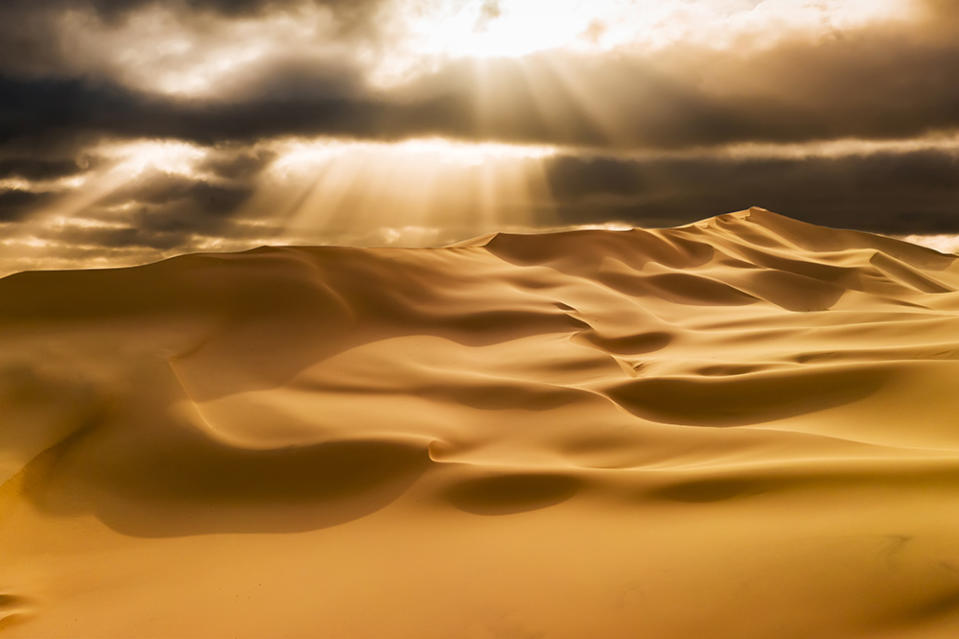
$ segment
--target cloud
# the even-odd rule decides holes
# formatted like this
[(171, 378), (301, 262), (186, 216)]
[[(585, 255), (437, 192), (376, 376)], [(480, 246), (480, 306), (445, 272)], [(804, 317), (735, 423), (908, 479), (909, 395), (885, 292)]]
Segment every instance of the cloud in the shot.
[(91, 167), (88, 160), (82, 157), (64, 158), (42, 158), (26, 156), (15, 156), (0, 159), (0, 180), (7, 178), (20, 178), (28, 180), (48, 180), (75, 175)]
[(159, 5), (164, 5), (181, 12), (191, 12), (200, 11), (213, 12), (230, 17), (256, 15), (303, 5), (326, 8), (348, 15), (370, 14), (381, 4), (383, 0), (45, 0), (41, 3), (31, 0), (5, 0), (3, 10), (6, 14), (22, 18), (34, 15), (46, 16), (53, 12), (61, 12), (67, 10), (92, 10), (99, 15), (109, 19), (121, 19), (132, 12)]
[(51, 200), (50, 193), (39, 193), (18, 189), (0, 190), (0, 222), (16, 221), (21, 219)]
[(364, 69), (358, 60), (265, 59), (249, 62), (244, 73), (223, 81), (221, 94), (196, 98), (163, 94), (130, 87), (117, 78), (73, 75), (0, 76), (0, 93), (12, 97), (0, 106), (0, 144), (23, 135), (38, 137), (89, 135), (113, 137), (168, 137), (203, 143), (252, 140), (281, 135), (325, 135), (384, 140), (429, 135), (466, 139), (629, 149), (677, 149), (753, 141), (787, 143), (839, 138), (890, 139), (959, 127), (959, 32), (947, 18), (957, 11), (941, 7), (935, 27), (927, 21), (891, 22), (826, 36), (796, 36), (745, 56), (741, 51), (678, 46), (649, 54), (589, 54), (553, 51), (515, 59), (451, 62), (390, 89), (372, 88), (363, 78)]
[(24, 79), (0, 76), (0, 93), (14, 97), (0, 104), (0, 144), (32, 140), (38, 143), (58, 142), (79, 136), (110, 138), (171, 138), (204, 144), (217, 142), (254, 141), (265, 137), (291, 135), (337, 135), (362, 138), (386, 139), (463, 129), (462, 119), (465, 108), (452, 102), (448, 96), (427, 97), (410, 103), (392, 102), (366, 95), (341, 96), (345, 89), (334, 80), (313, 76), (291, 78), (289, 82), (308, 84), (312, 91), (294, 95), (282, 87), (242, 100), (180, 100), (133, 91), (109, 82), (70, 78)]
[(379, 12), (391, 0), (169, 0), (4, 0), (0, 5), (0, 71), (9, 74), (93, 78), (145, 89), (137, 83), (159, 87), (180, 75), (188, 82), (207, 82), (227, 75), (230, 68), (242, 70), (249, 64), (256, 64), (263, 56), (282, 58), (294, 50), (298, 56), (315, 59), (317, 52), (331, 53), (328, 44), (339, 44), (339, 58), (344, 59), (344, 46), (376, 42), (383, 23)]
[(546, 174), (559, 207), (561, 220), (569, 224), (590, 221), (621, 220), (639, 225), (673, 226), (727, 211), (740, 210), (755, 204), (811, 223), (894, 234), (925, 233), (959, 233), (959, 217), (955, 208), (959, 186), (959, 149), (803, 157), (740, 157), (718, 155), (678, 158), (649, 158), (640, 160), (562, 156), (547, 160)]
[[(164, 220), (158, 223), (165, 227), (186, 225), (193, 228), (204, 227), (202, 220), (216, 219), (229, 214), (241, 205), (253, 193), (249, 185), (235, 186), (215, 184), (203, 179), (193, 179), (185, 176), (166, 174), (156, 171), (144, 173), (135, 181), (113, 192), (98, 202), (103, 206), (127, 205), (145, 218), (140, 222), (148, 227), (159, 224), (152, 219)], [(187, 217), (174, 223), (169, 220), (183, 216)]]
[(197, 168), (202, 173), (212, 173), (222, 180), (246, 183), (255, 178), (278, 157), (275, 151), (259, 148), (246, 148), (241, 146), (237, 148), (220, 148), (214, 153), (209, 154)]

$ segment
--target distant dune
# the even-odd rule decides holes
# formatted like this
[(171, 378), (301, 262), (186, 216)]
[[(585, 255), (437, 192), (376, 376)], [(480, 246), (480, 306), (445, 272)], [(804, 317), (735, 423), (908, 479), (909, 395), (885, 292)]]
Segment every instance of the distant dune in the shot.
[(0, 636), (26, 638), (279, 637), (408, 638), (880, 638), (959, 637), (959, 258), (888, 238), (810, 225), (752, 208), (673, 229), (496, 235), (444, 249), (264, 248), (238, 254), (191, 255), (129, 269), (23, 273), (0, 279)]

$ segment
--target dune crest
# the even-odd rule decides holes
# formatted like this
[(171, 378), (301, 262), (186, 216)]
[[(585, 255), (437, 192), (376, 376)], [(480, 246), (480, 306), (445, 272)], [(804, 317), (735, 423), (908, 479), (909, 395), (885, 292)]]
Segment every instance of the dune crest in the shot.
[(754, 208), (670, 229), (493, 235), (443, 249), (262, 248), (242, 253), (190, 255), (125, 270), (20, 273), (0, 280), (0, 633), (12, 637), (336, 636), (349, 637), (938, 637), (959, 634), (959, 554), (952, 539), (950, 499), (958, 476), (959, 258), (889, 238), (819, 227)]

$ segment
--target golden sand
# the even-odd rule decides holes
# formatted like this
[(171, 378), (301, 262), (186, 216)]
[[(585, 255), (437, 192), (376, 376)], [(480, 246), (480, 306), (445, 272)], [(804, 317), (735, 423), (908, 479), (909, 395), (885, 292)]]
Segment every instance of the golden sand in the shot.
[(753, 208), (675, 229), (498, 235), (443, 249), (268, 248), (237, 254), (193, 255), (126, 270), (19, 273), (0, 282), (0, 636), (17, 638), (287, 637), (358, 638), (881, 638), (959, 636), (959, 276), (957, 258), (883, 237), (809, 225)]

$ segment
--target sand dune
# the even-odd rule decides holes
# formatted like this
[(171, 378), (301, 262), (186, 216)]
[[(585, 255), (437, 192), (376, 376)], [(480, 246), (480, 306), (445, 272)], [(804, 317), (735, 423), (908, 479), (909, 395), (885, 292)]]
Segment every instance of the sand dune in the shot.
[(0, 632), (5, 637), (623, 637), (959, 637), (959, 519), (952, 506), (959, 480), (959, 259), (885, 237), (811, 226), (756, 208), (673, 229), (495, 235), (443, 249), (265, 248), (238, 254), (191, 255), (126, 270), (20, 273), (0, 280)]

